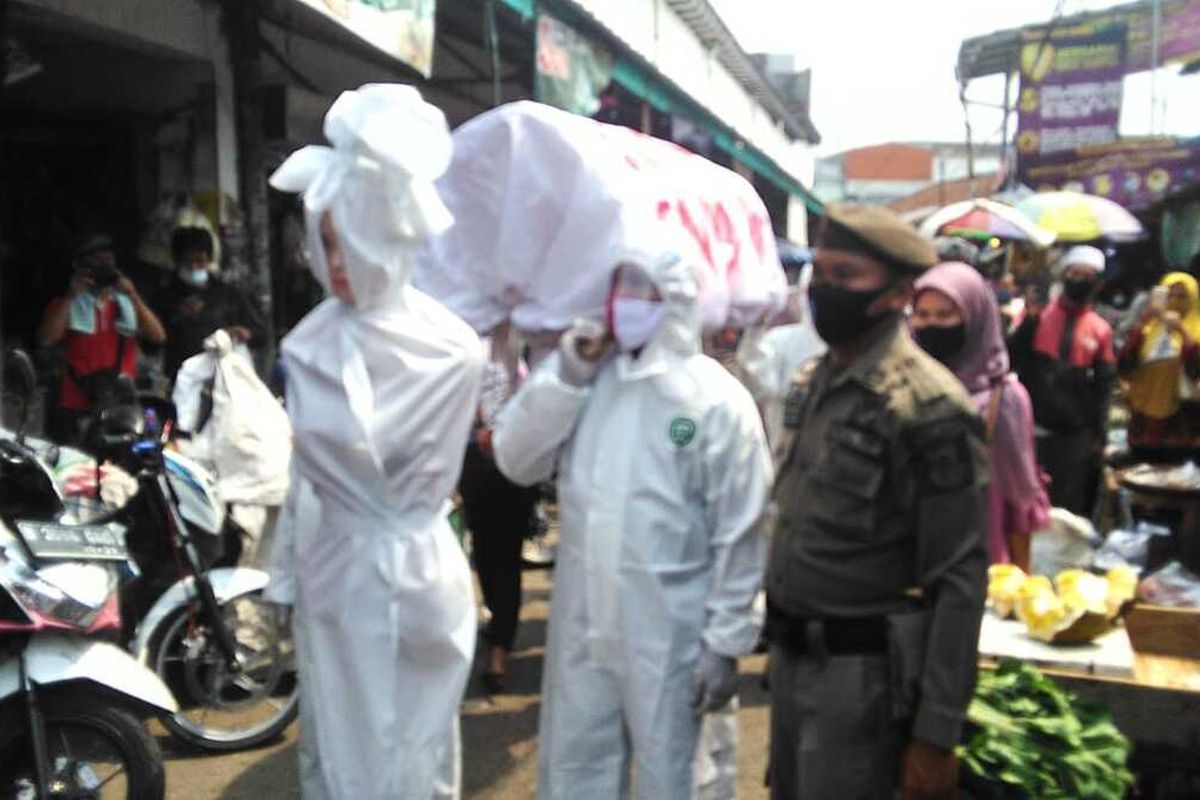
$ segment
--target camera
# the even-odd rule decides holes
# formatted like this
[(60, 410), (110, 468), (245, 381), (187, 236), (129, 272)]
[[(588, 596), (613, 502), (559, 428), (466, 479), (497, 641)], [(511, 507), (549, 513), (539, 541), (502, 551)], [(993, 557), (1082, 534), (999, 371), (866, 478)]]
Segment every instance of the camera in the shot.
[(91, 267), (91, 274), (97, 288), (104, 288), (112, 286), (116, 284), (120, 276), (120, 274), (114, 266), (106, 264), (102, 264)]

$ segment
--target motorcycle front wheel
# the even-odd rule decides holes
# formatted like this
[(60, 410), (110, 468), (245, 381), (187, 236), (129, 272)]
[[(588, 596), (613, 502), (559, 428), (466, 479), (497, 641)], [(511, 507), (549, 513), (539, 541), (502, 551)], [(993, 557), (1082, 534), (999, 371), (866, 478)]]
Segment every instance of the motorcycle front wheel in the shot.
[[(141, 721), (102, 695), (81, 690), (45, 692), (39, 695), (51, 772), (48, 800), (162, 800), (165, 795), (165, 774), (161, 752), (155, 740)], [(4, 715), (5, 734), (0, 737), (0, 798), (41, 798), (27, 719), (20, 709), (13, 707), (11, 716)]]
[(248, 748), (277, 738), (298, 715), (298, 697), (290, 633), (276, 606), (263, 600), (257, 592), (233, 598), (219, 605), (222, 619), (236, 641), (239, 667), (231, 671), (208, 620), (198, 604), (190, 604), (165, 617), (152, 637), (149, 665), (172, 690), (181, 709), (177, 713), (159, 718), (175, 737), (194, 746), (211, 751), (230, 751)]

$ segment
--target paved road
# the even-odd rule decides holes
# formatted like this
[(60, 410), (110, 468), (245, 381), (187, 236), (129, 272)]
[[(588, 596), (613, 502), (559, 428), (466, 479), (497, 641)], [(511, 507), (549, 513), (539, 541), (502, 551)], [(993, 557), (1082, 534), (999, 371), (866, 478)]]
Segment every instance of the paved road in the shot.
[[(547, 573), (527, 572), (521, 631), (510, 664), (509, 692), (489, 700), (474, 680), (463, 708), (464, 766), (464, 797), (470, 800), (522, 800), (533, 797), (536, 783), (536, 730), (540, 700), (539, 691), (550, 586)], [(296, 726), (290, 728), (281, 742), (254, 751), (220, 756), (200, 756), (174, 747), (168, 738), (161, 738), (167, 756), (168, 796), (174, 800), (269, 800), (298, 797), (295, 761)], [(759, 684), (765, 660), (760, 656), (743, 660), (742, 710), (740, 714), (739, 800), (761, 800), (767, 796), (761, 785), (765, 769), (768, 715), (765, 696)]]

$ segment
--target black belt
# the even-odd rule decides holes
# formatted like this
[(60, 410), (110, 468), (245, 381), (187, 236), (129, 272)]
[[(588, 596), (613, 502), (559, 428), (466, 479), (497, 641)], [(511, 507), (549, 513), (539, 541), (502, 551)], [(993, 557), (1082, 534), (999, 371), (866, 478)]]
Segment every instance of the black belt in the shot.
[(881, 616), (854, 618), (802, 618), (789, 615), (773, 608), (769, 610), (768, 627), (771, 640), (792, 655), (822, 655), (822, 650), (829, 655), (851, 655), (885, 653), (888, 647), (888, 628), (886, 618)]

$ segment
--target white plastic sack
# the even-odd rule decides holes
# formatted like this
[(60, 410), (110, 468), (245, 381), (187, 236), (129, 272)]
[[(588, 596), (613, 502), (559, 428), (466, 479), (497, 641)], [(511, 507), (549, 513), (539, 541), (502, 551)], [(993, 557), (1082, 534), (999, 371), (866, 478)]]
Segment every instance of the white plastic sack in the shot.
[[(213, 379), (217, 364), (217, 355), (212, 351), (207, 350), (184, 361), (177, 372), (172, 393), (172, 399), (176, 412), (176, 427), (182, 431), (195, 432), (200, 423), (202, 394), (205, 384)], [(206, 450), (202, 451), (208, 442), (194, 442), (191, 447), (191, 457), (208, 461), (209, 456)], [(239, 343), (232, 346), (232, 353), (240, 356), (249, 362), (252, 357), (244, 344)]]
[(702, 717), (693, 766), (693, 789), (696, 800), (736, 800), (738, 725), (739, 699), (735, 696), (724, 708), (706, 714)]
[(1030, 570), (1032, 574), (1054, 576), (1065, 569), (1074, 568), (1088, 569), (1092, 566), (1095, 556), (1095, 548), (1102, 542), (1090, 520), (1060, 508), (1052, 508), (1050, 512), (1050, 527), (1034, 533), (1031, 539)]
[[(250, 360), (235, 350), (227, 333), (221, 329), (205, 340), (206, 351), (184, 362), (179, 371), (173, 395), (180, 428), (194, 431), (185, 454), (211, 463), (216, 473), (222, 501), (269, 506), (281, 504), (287, 492), (288, 472), (292, 446), (290, 422), (284, 409), (258, 377)], [(211, 377), (213, 381), (211, 416), (200, 432), (194, 430), (199, 413), (200, 386)]]
[(416, 270), (415, 283), (483, 333), (509, 317), (522, 330), (559, 330), (602, 307), (617, 254), (631, 247), (676, 249), (697, 266), (701, 282), (701, 306), (705, 328), (750, 325), (765, 312), (781, 310), (786, 298), (786, 285), (766, 207), (749, 182), (735, 173), (671, 144), (619, 126), (607, 125), (538, 103), (524, 101), (505, 105), (478, 116), (455, 131), (453, 161), (436, 186), (456, 221), (448, 231), (432, 239)]

